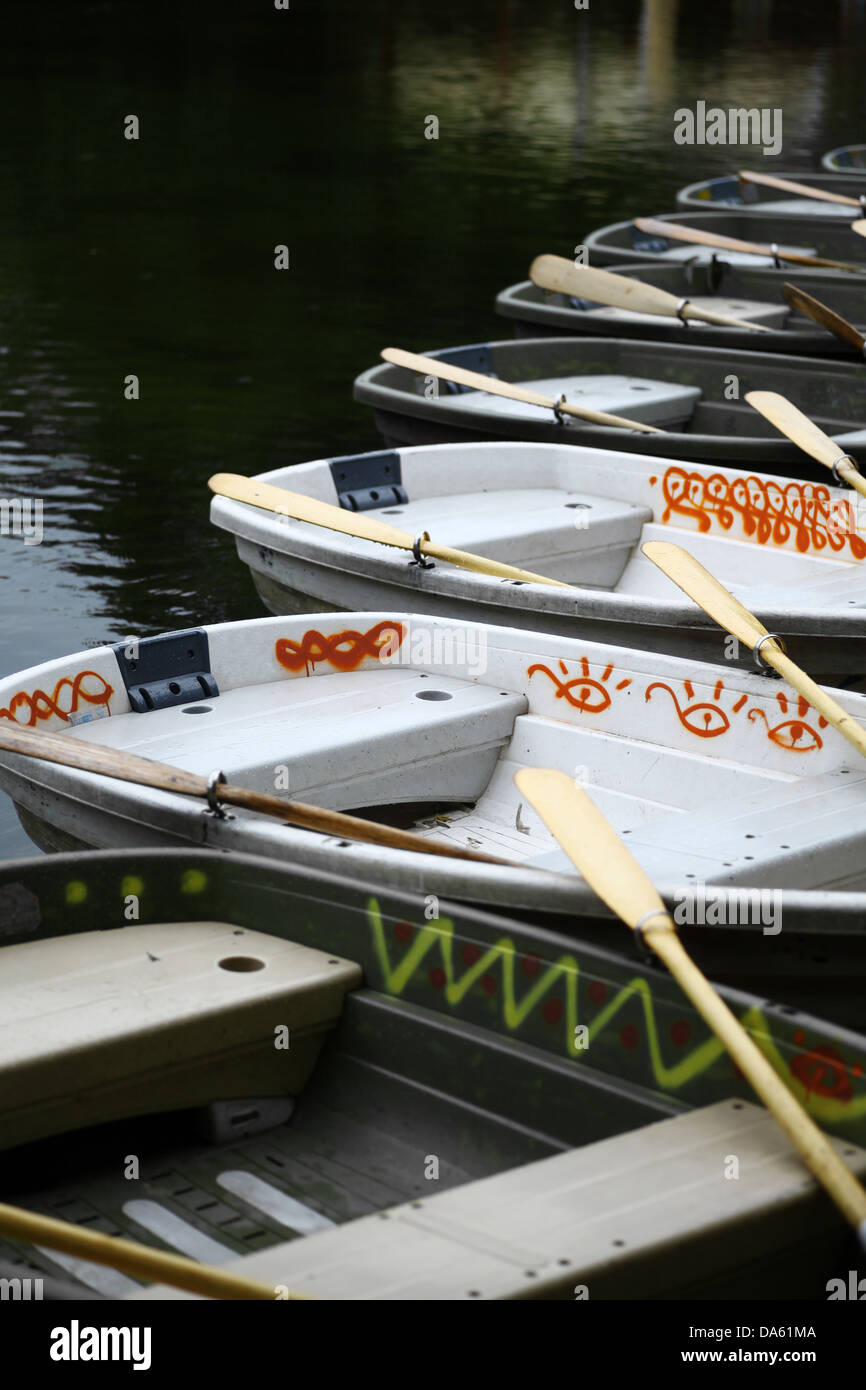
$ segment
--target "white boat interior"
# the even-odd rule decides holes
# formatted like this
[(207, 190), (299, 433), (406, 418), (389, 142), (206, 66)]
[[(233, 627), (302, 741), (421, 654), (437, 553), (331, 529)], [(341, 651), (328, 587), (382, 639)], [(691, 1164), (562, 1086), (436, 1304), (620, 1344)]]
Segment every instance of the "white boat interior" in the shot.
[[(50, 844), (52, 825), (91, 847), (191, 842), (288, 858), (358, 876), (386, 873), (400, 886), (462, 898), (567, 911), (575, 872), (514, 785), (515, 771), (525, 766), (558, 767), (583, 783), (655, 881), (859, 888), (866, 885), (866, 864), (856, 850), (866, 832), (866, 769), (849, 744), (788, 687), (748, 671), (514, 629), (381, 612), (260, 619), (142, 641), (133, 672), (122, 647), (93, 649), (5, 679), (0, 686), (0, 716), (67, 731), (69, 737), (144, 756), (207, 776), (218, 767), (232, 784), (419, 829), (423, 835), (508, 860), (507, 866), (461, 861), (325, 837), (246, 810), (222, 820), (194, 799), (0, 751), (0, 783)], [(866, 696), (838, 691), (843, 708), (866, 724)], [(137, 684), (140, 668), (161, 660), (175, 676)], [(198, 669), (182, 673), (178, 651)]]
[[(640, 550), (645, 541), (668, 538), (684, 546), (735, 591), (773, 609), (850, 609), (866, 606), (866, 510), (851, 490), (828, 484), (812, 483), (733, 469), (574, 446), (504, 442), (413, 447), (343, 460), (321, 460), (264, 473), (257, 480), (353, 509), (418, 536), (426, 531), (435, 540), (572, 584), (651, 603), (658, 615), (682, 606), (682, 594)], [(255, 564), (257, 546), (318, 560), (343, 574), (334, 591), (314, 595), (351, 605), (352, 583), (374, 560), (378, 573), (417, 592), (416, 580), (405, 553), (290, 519), (219, 496), (212, 500), (212, 520), (247, 544), (242, 557)], [(425, 577), (425, 585), (475, 595), (496, 590), (499, 603), (519, 601), (514, 583), (440, 565)], [(571, 613), (575, 599), (566, 591), (534, 587), (531, 599)], [(351, 485), (366, 470), (366, 487)]]

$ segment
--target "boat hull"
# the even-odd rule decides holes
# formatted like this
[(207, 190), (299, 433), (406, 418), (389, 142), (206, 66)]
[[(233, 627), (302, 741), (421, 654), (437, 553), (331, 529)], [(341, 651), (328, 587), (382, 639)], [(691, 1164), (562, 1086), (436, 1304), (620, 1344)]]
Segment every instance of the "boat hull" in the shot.
[[(628, 336), (640, 340), (773, 353), (781, 353), (862, 361), (861, 352), (792, 310), (784, 327), (770, 327), (764, 332), (707, 324), (693, 318), (684, 323), (674, 316), (590, 312), (578, 301), (564, 295), (546, 293), (528, 280), (505, 288), (496, 298), (496, 313), (511, 321), (516, 336), (530, 338), (576, 334), (598, 337)], [(654, 263), (636, 261), (611, 267), (615, 272), (662, 289), (681, 299), (709, 299), (708, 306), (741, 318), (743, 302), (776, 304), (789, 311), (781, 296), (786, 272), (774, 279), (765, 271), (719, 262), (705, 266), (664, 264), (660, 258)], [(796, 285), (866, 330), (866, 278), (855, 274), (813, 272), (797, 268)]]
[(574, 384), (584, 375), (646, 378), (675, 387), (686, 383), (700, 395), (690, 420), (653, 434), (597, 425), (565, 416), (559, 423), (551, 410), (538, 406), (502, 409), (501, 398), (491, 397), (470, 409), (442, 383), (439, 394), (425, 394), (425, 380), (409, 370), (385, 362), (364, 372), (355, 380), (354, 399), (372, 407), (377, 426), (390, 446), (454, 443), (475, 439), (509, 439), (615, 449), (676, 460), (716, 463), (826, 483), (828, 471), (782, 437), (745, 402), (747, 392), (758, 389), (780, 391), (855, 454), (866, 442), (866, 434), (858, 424), (866, 417), (866, 383), (861, 364), (775, 354), (657, 343), (648, 362), (646, 342), (627, 339), (561, 337), (494, 342), (470, 347), (439, 349), (427, 354), (531, 387), (536, 382)]
[[(800, 218), (807, 217), (841, 219), (847, 224), (862, 214), (855, 208), (827, 200), (813, 199), (740, 179), (736, 174), (697, 182), (684, 187), (677, 194), (677, 207), (686, 210), (708, 210), (741, 209), (757, 215)], [(776, 177), (847, 197), (859, 197), (859, 190), (854, 187), (852, 176), (856, 171), (852, 169), (848, 174), (826, 171), (819, 173), (772, 173)]]
[[(836, 219), (771, 215), (749, 210), (703, 211), (691, 209), (663, 214), (655, 220), (677, 224), (769, 247), (775, 242), (780, 248), (856, 265), (866, 264), (866, 247), (844, 222), (841, 226)], [(610, 266), (645, 259), (652, 261), (663, 260), (705, 265), (715, 260), (760, 269), (769, 284), (796, 276), (801, 269), (830, 278), (843, 272), (830, 268), (801, 267), (793, 262), (775, 264), (773, 257), (714, 248), (640, 232), (631, 219), (594, 230), (582, 238), (588, 263), (598, 266)]]

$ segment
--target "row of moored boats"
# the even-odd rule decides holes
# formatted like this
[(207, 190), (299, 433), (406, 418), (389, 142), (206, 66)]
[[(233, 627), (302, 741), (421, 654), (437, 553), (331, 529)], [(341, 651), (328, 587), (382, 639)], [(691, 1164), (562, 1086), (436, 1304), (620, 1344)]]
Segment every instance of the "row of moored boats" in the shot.
[[(42, 1280), (54, 1297), (167, 1298), (218, 1290), (219, 1268), (285, 1298), (824, 1297), (828, 1278), (849, 1267), (859, 1196), (834, 1206), (754, 1096), (749, 1067), (713, 1033), (706, 1011), (660, 963), (658, 891), (684, 943), (774, 1073), (858, 1178), (866, 1172), (866, 485), (856, 463), (866, 453), (866, 146), (827, 155), (822, 172), (767, 177), (747, 171), (682, 190), (676, 212), (592, 232), (575, 261), (540, 248), (529, 275), (496, 298), (514, 337), (423, 352), (392, 347), (354, 382), (384, 438), (380, 449), (210, 482), (212, 523), (231, 535), (269, 615), (94, 647), (0, 679), (0, 783), (45, 858), (0, 867), (3, 1194), (32, 1214), (77, 1225), (83, 1244), (72, 1255), (43, 1227), (0, 1226), (0, 1274)], [(197, 1262), (201, 1276), (111, 1253), (94, 1230)], [(93, 1160), (95, 1151), (141, 1155), (135, 1175)], [(741, 1155), (741, 1182), (720, 1181), (730, 1154)], [(62, 1134), (68, 1160), (60, 1183), (51, 1157)]]

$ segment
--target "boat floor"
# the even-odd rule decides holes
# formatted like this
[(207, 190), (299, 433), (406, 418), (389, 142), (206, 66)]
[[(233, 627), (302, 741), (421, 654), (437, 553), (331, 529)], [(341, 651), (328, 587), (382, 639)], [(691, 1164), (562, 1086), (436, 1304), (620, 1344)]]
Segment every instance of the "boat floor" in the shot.
[[(362, 989), (349, 997), (341, 1024), (289, 1121), (260, 1134), (209, 1145), (192, 1139), (186, 1114), (65, 1136), (62, 1179), (58, 1181), (57, 1139), (0, 1156), (5, 1200), (113, 1236), (122, 1235), (213, 1264), (232, 1264), (256, 1277), (328, 1299), (574, 1298), (574, 1280), (587, 1281), (591, 1297), (663, 1297), (823, 1297), (826, 1277), (848, 1267), (850, 1234), (768, 1115), (750, 1103), (728, 1099), (695, 1111), (620, 1079), (592, 1073), (486, 1031)], [(183, 1296), (158, 1286), (145, 1290), (125, 1275), (53, 1252), (0, 1241), (3, 1277), (45, 1279), (48, 1298), (162, 1298)], [(749, 1182), (719, 1182), (720, 1166), (732, 1148), (748, 1166)], [(835, 1140), (859, 1174), (866, 1169), (866, 1152)], [(137, 1155), (140, 1169), (131, 1174), (128, 1157), (93, 1167), (96, 1154)], [(263, 1105), (252, 1101), (239, 1116), (243, 1125)]]
[[(190, 1112), (139, 1119), (63, 1136), (63, 1179), (57, 1179), (57, 1138), (0, 1154), (0, 1177), (5, 1200), (90, 1229), (164, 1246), (194, 1258), (218, 1264), (426, 1196), (678, 1113), (682, 1105), (627, 1083), (613, 1083), (535, 1050), (362, 989), (347, 997), (343, 1017), (288, 1121), (259, 1134), (215, 1144), (197, 1134), (207, 1112)], [(0, 1263), (22, 1278), (27, 1273), (72, 1281), (105, 1297), (121, 1298), (139, 1285), (115, 1271), (0, 1239)], [(137, 1154), (141, 1165), (138, 1180), (129, 1180), (116, 1160), (94, 1163), (94, 1154)], [(237, 1110), (242, 1124), (263, 1105), (253, 1100)], [(477, 1105), (479, 1091), (486, 1096), (488, 1109)]]

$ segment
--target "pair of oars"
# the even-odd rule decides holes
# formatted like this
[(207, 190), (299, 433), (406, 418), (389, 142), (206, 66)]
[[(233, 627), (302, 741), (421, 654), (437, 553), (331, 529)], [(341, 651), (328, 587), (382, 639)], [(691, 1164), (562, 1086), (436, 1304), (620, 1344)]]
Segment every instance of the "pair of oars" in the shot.
[[(866, 273), (866, 265), (849, 263), (785, 250), (774, 244), (761, 244), (661, 219), (640, 217), (633, 220), (633, 225), (639, 230), (651, 235), (717, 249), (762, 256), (801, 265), (839, 269), (859, 273)], [(853, 229), (860, 230), (860, 222), (854, 224)], [(861, 224), (866, 229), (866, 221)]]

